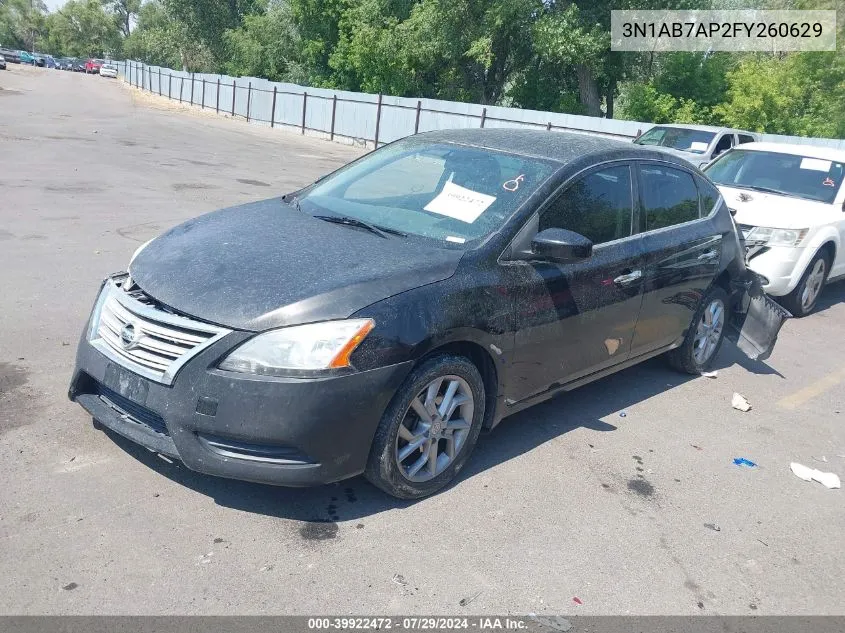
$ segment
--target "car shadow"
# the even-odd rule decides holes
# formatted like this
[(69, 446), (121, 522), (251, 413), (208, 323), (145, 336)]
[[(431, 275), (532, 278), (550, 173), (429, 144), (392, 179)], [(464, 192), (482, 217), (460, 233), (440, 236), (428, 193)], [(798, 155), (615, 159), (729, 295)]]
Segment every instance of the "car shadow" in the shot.
[(840, 303), (845, 302), (845, 278), (828, 284), (824, 288), (813, 312), (810, 316), (813, 314), (822, 312)]
[[(476, 449), (453, 486), (534, 449), (575, 429), (585, 428), (600, 432), (611, 432), (617, 429), (616, 422), (625, 423), (620, 412), (640, 402), (697, 378), (671, 370), (662, 358), (655, 358), (570, 392), (562, 393), (547, 401), (506, 418), (491, 432), (482, 434)], [(360, 520), (386, 511), (399, 511), (421, 501), (402, 501), (390, 497), (360, 477), (337, 483), (310, 488), (287, 488), (220, 478), (191, 471), (179, 462), (160, 456), (109, 430), (103, 429), (116, 444), (128, 454), (168, 479), (214, 500), (217, 505), (246, 512), (302, 522), (300, 532), (304, 539), (331, 538), (337, 531), (339, 522)], [(738, 361), (734, 353), (746, 358), (731, 345), (725, 345), (717, 358), (716, 367), (726, 367)], [(764, 370), (766, 364), (749, 362), (754, 373), (778, 373), (773, 370)], [(604, 421), (611, 415), (613, 422)]]

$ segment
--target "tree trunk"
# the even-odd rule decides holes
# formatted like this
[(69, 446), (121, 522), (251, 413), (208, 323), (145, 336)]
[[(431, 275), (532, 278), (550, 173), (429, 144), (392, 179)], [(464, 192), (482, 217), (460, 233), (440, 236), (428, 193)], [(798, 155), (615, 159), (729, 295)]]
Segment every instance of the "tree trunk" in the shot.
[(606, 107), (606, 118), (612, 119), (614, 114), (614, 100), (616, 87), (617, 83), (616, 80), (610, 80), (608, 83), (607, 89), (605, 97)]
[(602, 116), (601, 106), (600, 108), (601, 99), (596, 81), (592, 71), (589, 67), (583, 64), (578, 64), (576, 68), (579, 86), (580, 101), (585, 110), (587, 115), (598, 117)]

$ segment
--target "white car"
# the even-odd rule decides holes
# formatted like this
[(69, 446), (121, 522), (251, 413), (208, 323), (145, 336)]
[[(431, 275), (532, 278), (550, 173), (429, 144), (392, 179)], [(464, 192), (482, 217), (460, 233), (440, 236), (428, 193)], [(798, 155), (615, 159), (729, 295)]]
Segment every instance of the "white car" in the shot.
[(756, 133), (743, 130), (702, 125), (684, 124), (662, 124), (651, 128), (633, 140), (633, 143), (664, 151), (684, 159), (697, 167), (703, 167), (713, 159), (736, 146), (757, 141), (759, 137)]
[(116, 65), (110, 64), (104, 64), (100, 67), (99, 74), (101, 77), (117, 78), (118, 74), (118, 70)]
[(748, 267), (764, 277), (763, 287), (798, 318), (812, 312), (825, 282), (845, 275), (845, 150), (804, 145), (793, 145), (761, 142), (745, 144), (721, 156), (705, 169), (705, 173), (718, 185), (729, 208), (735, 210), (734, 218), (746, 240)]

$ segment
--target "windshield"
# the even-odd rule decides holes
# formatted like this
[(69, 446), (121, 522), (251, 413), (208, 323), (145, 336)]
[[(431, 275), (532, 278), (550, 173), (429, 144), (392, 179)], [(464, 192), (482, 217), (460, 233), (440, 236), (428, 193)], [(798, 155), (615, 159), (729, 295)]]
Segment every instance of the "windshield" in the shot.
[(834, 161), (783, 153), (736, 149), (727, 153), (711, 164), (705, 171), (715, 183), (727, 186), (768, 191), (832, 204), (843, 181), (843, 162)]
[(381, 228), (436, 240), (457, 247), (482, 238), (499, 228), (513, 213), (555, 170), (556, 163), (479, 148), (406, 139), (377, 151), (339, 171), (315, 185), (300, 201), (302, 210), (315, 215), (331, 214), (360, 220)]
[(634, 144), (666, 147), (696, 154), (704, 154), (715, 136), (714, 132), (691, 129), (658, 126), (651, 129), (635, 140)]

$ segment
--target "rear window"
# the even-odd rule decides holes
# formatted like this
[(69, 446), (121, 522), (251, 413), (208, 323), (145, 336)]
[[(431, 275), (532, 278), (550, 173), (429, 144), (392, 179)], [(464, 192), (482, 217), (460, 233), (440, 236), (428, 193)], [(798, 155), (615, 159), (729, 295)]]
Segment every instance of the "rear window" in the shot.
[(701, 200), (701, 216), (706, 217), (712, 212), (718, 201), (721, 195), (718, 189), (711, 182), (704, 178), (697, 176), (696, 180), (698, 187)]
[(644, 163), (640, 168), (642, 188), (641, 196), (646, 217), (646, 230), (653, 230), (679, 224), (697, 219), (699, 215), (699, 202), (697, 189), (691, 173), (682, 170)]
[(845, 168), (844, 162), (776, 152), (735, 149), (714, 162), (705, 170), (708, 176), (715, 182), (722, 185), (790, 196), (828, 203), (832, 203), (842, 185)]

